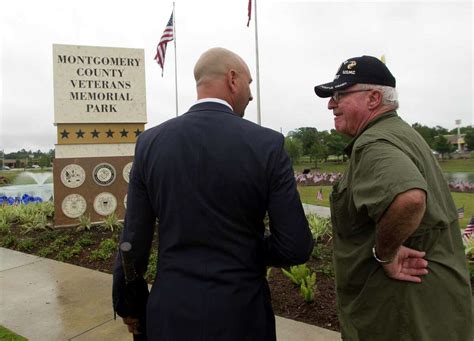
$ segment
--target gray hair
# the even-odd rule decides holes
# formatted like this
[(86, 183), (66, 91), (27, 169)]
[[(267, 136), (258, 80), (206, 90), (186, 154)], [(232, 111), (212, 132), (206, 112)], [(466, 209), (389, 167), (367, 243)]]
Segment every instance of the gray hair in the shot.
[(358, 88), (362, 90), (374, 89), (380, 91), (382, 94), (382, 104), (387, 105), (389, 105), (393, 107), (393, 109), (398, 109), (399, 105), (398, 98), (398, 94), (395, 88), (387, 86), (372, 84), (358, 84), (359, 86)]

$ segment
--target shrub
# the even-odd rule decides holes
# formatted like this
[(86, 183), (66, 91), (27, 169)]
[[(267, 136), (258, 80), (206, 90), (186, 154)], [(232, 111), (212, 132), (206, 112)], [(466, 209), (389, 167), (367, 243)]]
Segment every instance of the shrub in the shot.
[(313, 273), (309, 276), (307, 276), (300, 286), (300, 292), (303, 297), (305, 301), (309, 303), (314, 301), (314, 292), (316, 280), (316, 273)]
[(17, 247), (19, 251), (23, 251), (28, 252), (32, 250), (36, 245), (36, 243), (30, 238), (26, 238), (28, 239), (24, 239), (17, 242)]
[(307, 218), (311, 232), (315, 241), (322, 240), (326, 237), (330, 239), (332, 238), (332, 231), (330, 221), (330, 219), (328, 218), (321, 217), (315, 214), (308, 214)]
[(57, 261), (63, 261), (68, 260), (78, 255), (82, 252), (82, 246), (77, 241), (73, 246), (64, 248), (64, 249), (60, 251), (56, 257)]
[(76, 230), (78, 231), (87, 230), (89, 231), (90, 230), (92, 226), (91, 219), (89, 215), (81, 215), (78, 219), (79, 223), (78, 226)]
[(284, 275), (290, 279), (294, 284), (299, 286), (303, 282), (306, 277), (310, 275), (310, 269), (305, 265), (307, 264), (302, 264), (300, 265), (292, 266), (290, 267), (290, 271), (284, 270), (286, 269), (281, 269)]
[(157, 271), (157, 263), (158, 259), (157, 250), (154, 248), (152, 248), (149, 259), (147, 270), (144, 277), (151, 280), (155, 280)]
[(109, 238), (102, 241), (97, 250), (92, 251), (89, 257), (92, 261), (98, 260), (102, 260), (102, 261), (110, 259), (115, 252), (118, 248), (118, 243), (114, 240)]
[(6, 233), (10, 231), (10, 226), (11, 226), (9, 221), (8, 220), (6, 216), (2, 215), (0, 215), (0, 232), (2, 233)]
[(115, 228), (120, 229), (123, 227), (123, 223), (120, 221), (118, 219), (114, 212), (105, 218), (104, 221), (101, 226), (106, 230), (114, 231)]
[(312, 253), (312, 257), (323, 261), (331, 261), (332, 256), (332, 252), (331, 247), (327, 245), (322, 243), (316, 243), (313, 249)]
[(270, 279), (272, 268), (273, 267), (268, 267), (266, 271), (266, 280), (269, 281)]
[(464, 245), (465, 253), (468, 258), (470, 258), (474, 257), (474, 237), (469, 237), (471, 238), (465, 238), (464, 241)]
[(39, 230), (44, 230), (48, 229), (48, 223), (46, 215), (45, 215), (41, 213), (30, 213), (26, 214), (20, 226), (23, 229), (22, 233), (26, 234), (32, 231)]
[(89, 233), (84, 233), (77, 241), (77, 243), (83, 247), (88, 246), (95, 244), (95, 242), (92, 238), (92, 235)]
[(49, 247), (44, 247), (46, 248), (42, 248), (38, 251), (37, 255), (40, 257), (46, 257), (52, 253), (53, 253), (53, 250)]
[(3, 247), (8, 248), (14, 246), (17, 242), (16, 237), (11, 234), (7, 234), (7, 235), (3, 237), (0, 241), (0, 247)]
[(314, 292), (316, 280), (316, 274), (311, 272), (311, 271), (305, 264), (301, 264), (303, 265), (292, 266), (289, 271), (282, 269), (283, 274), (289, 278), (295, 284), (300, 287), (300, 293), (303, 297), (306, 302), (312, 302), (314, 299)]
[(52, 202), (48, 201), (45, 202), (37, 203), (36, 204), (40, 212), (46, 216), (51, 218), (54, 217), (54, 205)]

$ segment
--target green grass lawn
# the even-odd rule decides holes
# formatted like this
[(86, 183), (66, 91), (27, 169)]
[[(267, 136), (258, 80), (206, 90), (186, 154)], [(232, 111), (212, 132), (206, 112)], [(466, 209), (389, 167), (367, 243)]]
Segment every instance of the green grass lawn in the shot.
[(5, 341), (26, 341), (29, 340), (16, 334), (4, 327), (0, 325), (0, 340)]
[(462, 159), (458, 160), (453, 160), (439, 161), (439, 163), (443, 171), (448, 173), (451, 172), (474, 172), (474, 159), (460, 160)]
[[(305, 162), (301, 162), (293, 166), (295, 171), (301, 171), (304, 169), (311, 169), (312, 171), (327, 172), (343, 172), (347, 166), (347, 162), (318, 162), (318, 169), (314, 168), (314, 163)], [(441, 167), (443, 171), (448, 173), (453, 172), (474, 172), (474, 159), (468, 159), (466, 160), (448, 160), (439, 162)]]
[[(329, 195), (332, 189), (332, 186), (298, 186), (298, 190), (300, 194), (301, 201), (304, 203), (321, 206), (329, 207)], [(467, 224), (472, 216), (474, 216), (474, 193), (463, 193), (451, 192), (453, 198), (457, 208), (464, 206), (465, 212), (464, 218), (459, 221), (461, 227), (464, 228)], [(318, 192), (321, 187), (323, 190), (323, 200), (321, 201), (316, 198)]]

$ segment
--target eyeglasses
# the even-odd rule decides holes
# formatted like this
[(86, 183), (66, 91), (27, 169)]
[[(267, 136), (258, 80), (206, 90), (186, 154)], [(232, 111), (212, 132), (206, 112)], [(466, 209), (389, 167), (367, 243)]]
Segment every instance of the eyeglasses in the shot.
[(332, 96), (331, 97), (334, 101), (334, 102), (338, 103), (340, 100), (342, 96), (352, 93), (363, 92), (371, 91), (374, 89), (362, 89), (364, 90), (360, 90), (344, 91), (334, 92)]

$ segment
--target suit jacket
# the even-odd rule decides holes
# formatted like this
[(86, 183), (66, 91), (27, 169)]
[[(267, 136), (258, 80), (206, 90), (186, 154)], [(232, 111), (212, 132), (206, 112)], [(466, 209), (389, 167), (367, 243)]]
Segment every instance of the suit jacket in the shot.
[[(269, 289), (266, 279), (266, 266), (284, 266), (305, 263), (311, 253), (313, 242), (296, 187), (291, 163), (284, 149), (284, 139), (281, 134), (238, 117), (224, 104), (206, 102), (195, 105), (185, 114), (146, 131), (138, 138), (128, 191), (128, 204), (122, 241), (130, 241), (135, 252), (135, 266), (142, 271), (146, 269), (156, 217), (159, 221), (158, 228), (159, 245), (157, 277), (151, 290), (147, 306), (147, 333), (150, 340), (188, 341), (193, 340), (275, 340), (275, 324)], [(128, 314), (122, 298), (124, 278), (118, 261), (114, 271), (114, 309), (122, 316)], [(268, 210), (271, 235), (264, 236), (264, 218)]]

